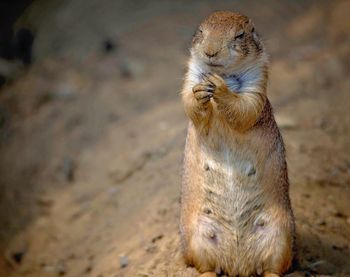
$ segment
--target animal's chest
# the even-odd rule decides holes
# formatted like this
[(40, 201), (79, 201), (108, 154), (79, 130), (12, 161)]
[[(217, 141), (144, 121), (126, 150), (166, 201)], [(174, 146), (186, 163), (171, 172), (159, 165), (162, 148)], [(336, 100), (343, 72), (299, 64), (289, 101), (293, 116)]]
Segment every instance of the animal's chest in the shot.
[(205, 170), (204, 176), (209, 185), (215, 186), (219, 185), (227, 190), (236, 188), (248, 183), (255, 182), (257, 173), (255, 162), (255, 159), (244, 150), (228, 148), (229, 147), (224, 147), (218, 151), (211, 151), (206, 150), (202, 151), (201, 156), (204, 172)]

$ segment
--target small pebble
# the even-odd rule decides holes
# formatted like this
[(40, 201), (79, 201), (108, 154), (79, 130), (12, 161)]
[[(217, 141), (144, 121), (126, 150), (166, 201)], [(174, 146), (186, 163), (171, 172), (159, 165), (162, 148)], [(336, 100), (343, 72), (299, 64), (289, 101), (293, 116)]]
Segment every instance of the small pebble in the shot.
[(335, 216), (339, 218), (346, 218), (346, 217), (342, 212), (338, 211), (336, 211), (334, 215)]
[(163, 238), (163, 234), (161, 234), (157, 235), (156, 237), (152, 238), (151, 242), (152, 240), (152, 243), (154, 243), (159, 240)]
[(320, 219), (316, 221), (316, 224), (319, 226), (325, 226), (326, 225), (326, 221), (322, 219)]
[(92, 271), (93, 267), (92, 265), (88, 265), (85, 269), (85, 273), (90, 273)]
[(120, 267), (123, 268), (127, 267), (128, 265), (128, 257), (125, 255), (120, 255), (119, 258)]
[(74, 161), (71, 158), (67, 157), (66, 157), (63, 162), (63, 173), (66, 180), (66, 181), (70, 182), (74, 181), (76, 165)]

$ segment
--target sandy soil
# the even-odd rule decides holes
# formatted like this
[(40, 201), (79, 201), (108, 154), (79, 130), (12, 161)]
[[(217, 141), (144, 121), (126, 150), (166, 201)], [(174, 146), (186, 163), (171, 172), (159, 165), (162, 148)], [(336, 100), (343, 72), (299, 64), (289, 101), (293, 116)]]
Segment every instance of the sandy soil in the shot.
[(38, 1), (17, 24), (31, 27), (36, 33), (34, 52), (37, 61), (18, 79), (0, 90), (0, 251), (0, 276), (198, 276), (197, 272), (183, 264), (179, 250), (179, 236), (178, 232), (181, 167), (187, 120), (184, 115), (179, 95), (191, 36), (198, 22), (211, 11), (221, 9), (238, 10), (252, 17), (263, 36), (271, 56), (269, 95), (286, 144), (291, 184), (291, 197), (296, 218), (299, 264), (293, 270), (295, 276), (325, 275), (350, 276), (350, 119), (349, 115), (350, 95), (350, 40), (349, 1), (261, 1), (153, 1), (129, 3), (125, 1), (74, 1)]

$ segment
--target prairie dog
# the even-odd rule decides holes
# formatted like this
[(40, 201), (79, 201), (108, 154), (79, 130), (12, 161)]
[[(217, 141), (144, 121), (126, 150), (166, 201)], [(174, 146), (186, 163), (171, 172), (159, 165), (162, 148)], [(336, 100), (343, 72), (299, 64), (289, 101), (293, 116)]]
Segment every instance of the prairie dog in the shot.
[(207, 275), (224, 274), (231, 276), (249, 276), (253, 275), (280, 276), (289, 269), (292, 264), (295, 227), (289, 196), (289, 186), (284, 144), (273, 115), (271, 106), (266, 94), (268, 74), (268, 59), (263, 45), (250, 19), (243, 15), (233, 12), (224, 11), (211, 14), (200, 25), (193, 38), (188, 68), (182, 92), (183, 103), (189, 122), (186, 142), (181, 195), (181, 219), (180, 226), (183, 254), (187, 264), (196, 267), (199, 272)]

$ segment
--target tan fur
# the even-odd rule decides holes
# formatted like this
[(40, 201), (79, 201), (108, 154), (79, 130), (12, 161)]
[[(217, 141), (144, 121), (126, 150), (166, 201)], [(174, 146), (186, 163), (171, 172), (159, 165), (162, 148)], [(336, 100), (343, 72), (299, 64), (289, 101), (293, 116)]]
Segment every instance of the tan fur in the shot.
[(205, 19), (194, 36), (188, 70), (184, 84), (182, 94), (185, 111), (190, 120), (188, 130), (185, 152), (181, 204), (181, 231), (183, 251), (187, 264), (195, 266), (201, 273), (211, 274), (224, 273), (230, 276), (248, 276), (253, 275), (278, 276), (284, 273), (290, 267), (293, 256), (294, 232), (294, 221), (289, 198), (289, 186), (283, 141), (274, 119), (271, 106), (266, 96), (267, 72), (268, 66), (266, 54), (261, 41), (254, 29), (252, 22), (245, 16), (230, 12), (216, 12)]

